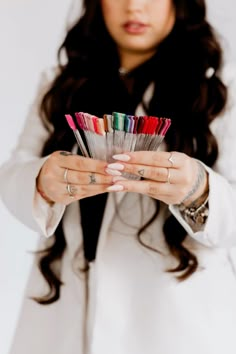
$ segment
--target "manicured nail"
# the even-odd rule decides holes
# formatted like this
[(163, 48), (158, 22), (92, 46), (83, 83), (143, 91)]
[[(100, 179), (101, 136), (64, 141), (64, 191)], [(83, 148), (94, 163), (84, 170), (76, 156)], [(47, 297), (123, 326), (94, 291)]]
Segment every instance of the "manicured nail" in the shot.
[(118, 155), (113, 155), (112, 157), (113, 159), (122, 161), (126, 162), (130, 160), (132, 158), (128, 155), (124, 154), (116, 154)]
[(124, 165), (117, 163), (112, 163), (107, 166), (109, 170), (110, 169), (119, 170), (123, 170), (124, 169)]
[(107, 191), (112, 191), (110, 192), (115, 191), (113, 192), (118, 191), (116, 192), (120, 191), (123, 191), (124, 189), (125, 188), (121, 185), (114, 185), (109, 187), (108, 186)]
[(120, 176), (123, 174), (117, 170), (107, 168), (106, 170), (105, 168), (105, 172), (110, 175), (113, 176)]
[(124, 181), (128, 179), (121, 176), (115, 176), (115, 178), (114, 176), (112, 180), (114, 183), (120, 181)]

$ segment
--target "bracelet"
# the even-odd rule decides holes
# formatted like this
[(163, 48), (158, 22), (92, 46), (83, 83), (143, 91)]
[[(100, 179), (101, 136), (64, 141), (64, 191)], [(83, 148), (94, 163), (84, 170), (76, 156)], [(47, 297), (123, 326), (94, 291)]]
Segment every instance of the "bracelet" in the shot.
[[(186, 207), (182, 204), (179, 205), (179, 209), (183, 216), (185, 220), (190, 226), (199, 227), (200, 227), (205, 224), (206, 221), (209, 214), (209, 206), (208, 208), (209, 194), (207, 190), (201, 197), (200, 197), (190, 205), (191, 206)], [(201, 199), (203, 199), (204, 197), (204, 200), (200, 205), (196, 206), (197, 202)]]

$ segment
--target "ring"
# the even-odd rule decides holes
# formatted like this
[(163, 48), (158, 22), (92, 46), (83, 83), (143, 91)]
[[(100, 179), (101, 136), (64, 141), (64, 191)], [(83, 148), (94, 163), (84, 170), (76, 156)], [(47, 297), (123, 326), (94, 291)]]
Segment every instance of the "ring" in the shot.
[(170, 184), (172, 182), (170, 181), (171, 177), (170, 168), (167, 168), (168, 173), (167, 178), (167, 179), (166, 183)]
[(171, 164), (171, 167), (173, 167), (174, 163), (173, 157), (173, 153), (171, 151), (170, 154), (170, 158), (169, 156), (168, 160)]
[(65, 182), (68, 184), (69, 184), (67, 177), (68, 173), (68, 169), (66, 168), (64, 172), (64, 173), (63, 177)]
[(72, 186), (69, 184), (67, 184), (66, 188), (68, 193), (70, 197), (74, 198), (74, 192), (76, 192), (76, 189)]

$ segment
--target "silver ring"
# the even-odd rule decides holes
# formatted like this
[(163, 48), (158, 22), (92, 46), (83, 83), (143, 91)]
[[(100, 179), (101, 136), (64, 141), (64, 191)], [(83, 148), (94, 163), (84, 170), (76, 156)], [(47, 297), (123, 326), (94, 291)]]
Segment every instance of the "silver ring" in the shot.
[(167, 168), (168, 173), (167, 178), (167, 179), (166, 183), (170, 184), (171, 183), (170, 179), (171, 181), (171, 177), (170, 168)]
[(68, 169), (66, 168), (64, 172), (64, 173), (63, 177), (65, 182), (68, 184), (69, 184), (67, 177), (68, 173)]
[(68, 193), (70, 197), (74, 198), (74, 194), (76, 191), (76, 189), (72, 186), (69, 184), (67, 184), (66, 188)]
[(168, 160), (171, 164), (171, 167), (173, 167), (174, 163), (173, 157), (173, 153), (171, 151), (170, 154), (170, 158), (169, 156)]

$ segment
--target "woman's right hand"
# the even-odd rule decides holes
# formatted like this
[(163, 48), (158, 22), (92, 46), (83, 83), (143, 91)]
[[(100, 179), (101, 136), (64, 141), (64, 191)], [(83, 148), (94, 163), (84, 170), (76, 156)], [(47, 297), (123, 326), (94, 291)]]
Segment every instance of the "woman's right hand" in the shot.
[(114, 177), (108, 175), (105, 171), (108, 162), (93, 159), (71, 154), (70, 152), (62, 151), (56, 151), (50, 155), (50, 156), (45, 162), (41, 169), (37, 178), (37, 188), (40, 194), (49, 202), (53, 203), (55, 202), (67, 205), (74, 201), (106, 192), (107, 192), (107, 188), (113, 184)]

